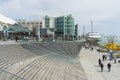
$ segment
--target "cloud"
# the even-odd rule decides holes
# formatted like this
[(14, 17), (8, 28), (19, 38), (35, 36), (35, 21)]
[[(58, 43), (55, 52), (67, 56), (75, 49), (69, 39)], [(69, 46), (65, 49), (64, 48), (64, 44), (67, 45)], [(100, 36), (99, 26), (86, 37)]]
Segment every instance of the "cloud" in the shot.
[[(40, 18), (46, 15), (46, 14), (52, 16), (58, 16), (72, 14), (75, 19), (75, 24), (76, 22), (79, 26), (79, 33), (82, 33), (82, 28), (84, 24), (86, 27), (86, 32), (89, 32), (90, 30), (90, 25), (91, 27), (90, 21), (93, 20), (94, 22), (94, 30), (99, 32), (101, 33), (105, 33), (109, 34), (113, 33), (112, 31), (115, 30), (114, 33), (114, 34), (118, 34), (119, 36), (119, 29), (120, 23), (119, 25), (120, 17), (120, 8), (119, 10), (120, 4), (119, 6), (120, 2), (119, 0), (30, 0), (32, 1), (28, 0), (1, 0), (0, 3), (0, 12), (12, 18), (17, 19), (21, 18), (22, 19), (42, 19)], [(116, 26), (117, 30), (115, 29)], [(107, 30), (108, 29), (110, 30)]]

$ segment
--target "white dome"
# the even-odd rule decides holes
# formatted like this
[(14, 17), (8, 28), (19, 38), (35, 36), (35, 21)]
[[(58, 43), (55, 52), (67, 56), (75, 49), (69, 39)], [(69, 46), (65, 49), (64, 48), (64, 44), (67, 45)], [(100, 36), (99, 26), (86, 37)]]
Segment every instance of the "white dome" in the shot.
[(17, 23), (17, 22), (5, 16), (0, 13), (0, 22), (8, 24), (13, 24)]

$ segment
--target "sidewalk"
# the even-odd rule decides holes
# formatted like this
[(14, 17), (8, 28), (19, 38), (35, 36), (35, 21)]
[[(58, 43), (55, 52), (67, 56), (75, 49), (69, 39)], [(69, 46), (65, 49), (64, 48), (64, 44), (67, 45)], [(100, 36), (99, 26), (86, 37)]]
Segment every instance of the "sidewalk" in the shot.
[[(80, 54), (80, 61), (82, 65), (87, 77), (88, 77), (88, 80), (120, 80), (120, 75), (119, 77), (120, 71), (120, 63), (114, 64), (114, 62), (112, 61), (108, 61), (110, 60), (104, 61), (105, 62), (101, 61), (103, 62), (104, 66), (104, 69), (102, 73), (100, 67), (98, 67), (98, 60), (100, 57), (102, 61), (102, 57), (103, 54), (108, 54), (106, 53), (102, 53), (95, 51), (97, 50), (89, 51), (91, 50), (86, 50), (83, 48), (82, 47)], [(112, 66), (111, 69), (110, 73), (109, 71), (108, 73), (107, 64), (109, 62), (110, 62)]]
[(0, 45), (4, 45), (11, 44), (19, 44), (13, 40), (9, 40), (7, 41), (0, 41)]

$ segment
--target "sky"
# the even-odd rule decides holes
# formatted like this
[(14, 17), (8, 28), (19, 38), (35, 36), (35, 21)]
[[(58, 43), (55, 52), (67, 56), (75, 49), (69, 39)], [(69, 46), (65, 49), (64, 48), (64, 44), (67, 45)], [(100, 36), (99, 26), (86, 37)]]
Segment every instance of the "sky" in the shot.
[(85, 26), (85, 33), (90, 32), (91, 30), (91, 21), (93, 21), (93, 30), (94, 32), (98, 32), (103, 35), (113, 35), (120, 36), (120, 0), (0, 0), (0, 13), (15, 20), (21, 19), (32, 20), (40, 20), (46, 15), (55, 17), (56, 16), (60, 16), (72, 14), (75, 20), (75, 24), (78, 24), (79, 30), (78, 29), (79, 34), (82, 34), (83, 32), (83, 26)]

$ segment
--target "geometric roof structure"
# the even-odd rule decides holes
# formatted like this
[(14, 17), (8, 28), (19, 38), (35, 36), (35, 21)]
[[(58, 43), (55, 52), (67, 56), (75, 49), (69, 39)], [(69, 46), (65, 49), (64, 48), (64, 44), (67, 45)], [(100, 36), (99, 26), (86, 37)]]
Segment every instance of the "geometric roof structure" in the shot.
[(0, 22), (8, 24), (13, 24), (18, 23), (12, 19), (9, 18), (5, 16), (0, 13)]
[(13, 24), (15, 25), (10, 26), (7, 28), (3, 29), (3, 31), (7, 31), (13, 33), (26, 32), (30, 32), (30, 30), (28, 30), (28, 28), (18, 24)]

